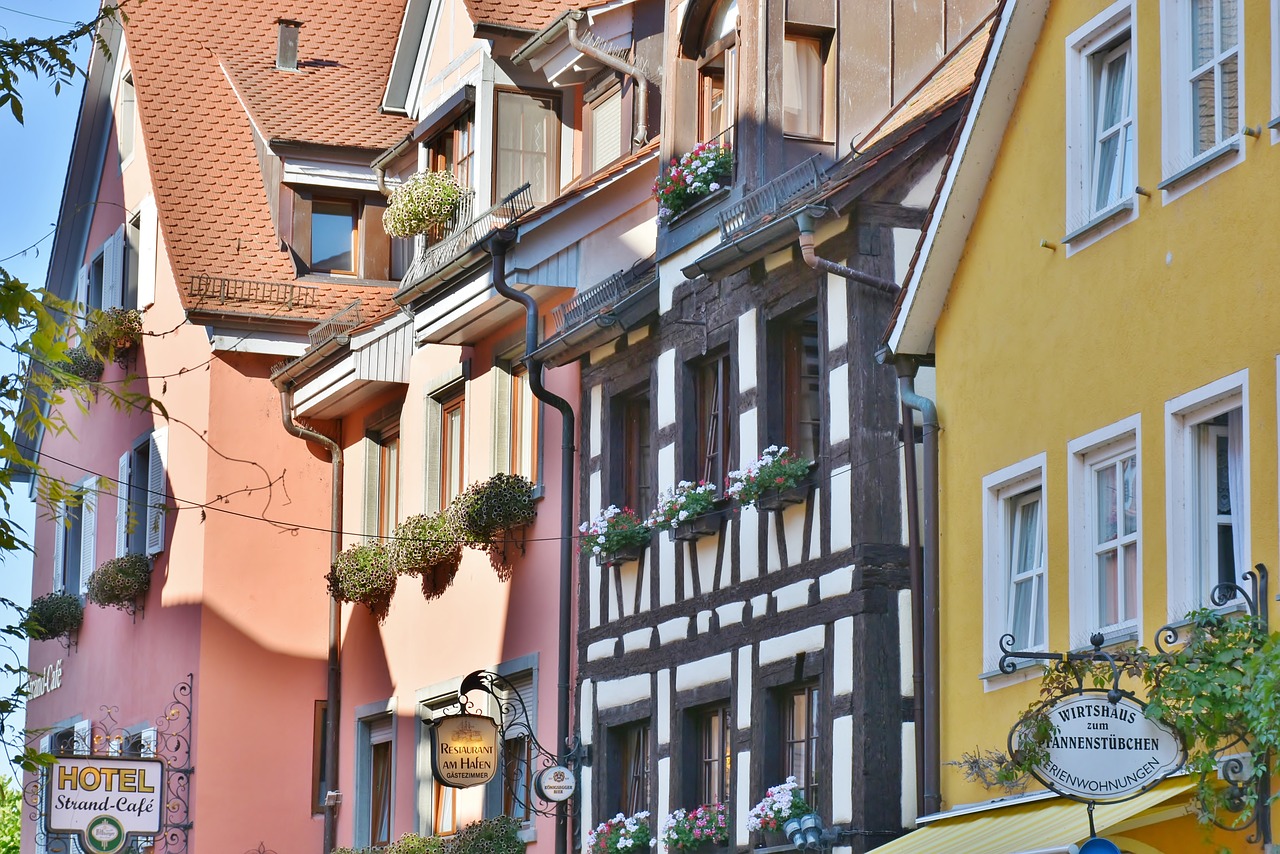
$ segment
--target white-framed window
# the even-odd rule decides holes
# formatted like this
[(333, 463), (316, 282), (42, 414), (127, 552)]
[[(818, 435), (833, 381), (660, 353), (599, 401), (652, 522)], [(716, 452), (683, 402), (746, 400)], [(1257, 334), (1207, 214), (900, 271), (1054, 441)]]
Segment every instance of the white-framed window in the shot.
[(130, 163), (134, 154), (137, 116), (136, 95), (132, 70), (128, 69), (120, 76), (115, 117), (115, 127), (120, 160), (122, 169)]
[(983, 480), (984, 629), (983, 666), (984, 673), (994, 673), (998, 667), (1001, 637), (1008, 634), (1014, 637), (1013, 649), (1042, 650), (1047, 648), (1047, 553), (1044, 473), (1047, 457), (1042, 453), (986, 476)]
[(1244, 125), (1243, 25), (1244, 0), (1161, 0), (1163, 155), (1162, 190), (1175, 190), (1179, 194), (1244, 158), (1239, 136)]
[(116, 555), (137, 554), (152, 556), (163, 551), (166, 505), (165, 489), (167, 483), (165, 469), (167, 438), (167, 428), (158, 428), (141, 437), (119, 458), (116, 497)]
[(1271, 38), (1271, 119), (1269, 123), (1272, 144), (1280, 143), (1280, 0), (1271, 0), (1270, 18)]
[(1211, 606), (1213, 588), (1222, 583), (1242, 584), (1242, 573), (1249, 568), (1250, 520), (1249, 506), (1248, 372), (1241, 371), (1166, 402), (1168, 557), (1168, 619), (1176, 621), (1195, 608)]
[(521, 475), (538, 487), (541, 475), (541, 403), (532, 393), (528, 369), (519, 355), (514, 354), (496, 361), (493, 373), (495, 385), (494, 392), (492, 458), (494, 471)]
[(1135, 115), (1137, 85), (1133, 3), (1123, 0), (1099, 14), (1066, 39), (1067, 185), (1066, 243), (1074, 249), (1136, 217), (1137, 157), (1137, 131)]
[(96, 526), (98, 499), (97, 478), (87, 477), (75, 484), (69, 500), (57, 504), (53, 511), (54, 524), (53, 559), (53, 591), (86, 595), (89, 576), (96, 567)]
[(1142, 590), (1141, 563), (1141, 504), (1139, 416), (1134, 416), (1069, 442), (1070, 585), (1071, 596), (1070, 637), (1071, 647), (1085, 647), (1094, 632), (1103, 632), (1108, 642), (1135, 637), (1140, 633)]
[(395, 840), (394, 824), (395, 734), (396, 715), (394, 699), (382, 702), (364, 705), (356, 709), (357, 728), (356, 759), (356, 809), (354, 834), (356, 845), (362, 847), (385, 847)]

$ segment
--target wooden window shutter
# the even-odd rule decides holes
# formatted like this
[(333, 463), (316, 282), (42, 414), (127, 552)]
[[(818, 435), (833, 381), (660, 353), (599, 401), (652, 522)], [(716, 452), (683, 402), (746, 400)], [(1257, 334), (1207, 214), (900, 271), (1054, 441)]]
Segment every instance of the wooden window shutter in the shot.
[(435, 398), (427, 397), (425, 403), (425, 487), (424, 492), (426, 513), (434, 513), (440, 509), (441, 499), (441, 434), (442, 406)]
[(162, 552), (164, 547), (166, 499), (166, 479), (165, 462), (167, 454), (167, 428), (159, 428), (153, 431), (149, 439), (150, 447), (147, 487), (148, 491), (146, 519), (146, 554), (150, 556)]
[(81, 543), (79, 585), (79, 594), (84, 595), (87, 591), (89, 577), (96, 567), (96, 510), (98, 494), (96, 487), (88, 486), (84, 495), (81, 511)]
[(147, 195), (139, 206), (140, 222), (138, 259), (138, 281), (137, 308), (142, 309), (153, 304), (155, 300), (158, 240), (158, 222), (156, 205), (153, 196)]
[(66, 532), (66, 505), (60, 502), (55, 509), (54, 518), (55, 522), (53, 552), (53, 592), (62, 592), (65, 588), (65, 570), (64, 564)]
[(124, 284), (124, 270), (127, 253), (126, 248), (125, 225), (121, 224), (106, 244), (104, 251), (103, 309), (115, 308), (123, 306)]
[(119, 457), (116, 493), (117, 497), (116, 506), (116, 556), (121, 557), (128, 553), (130, 471), (132, 452), (126, 452)]

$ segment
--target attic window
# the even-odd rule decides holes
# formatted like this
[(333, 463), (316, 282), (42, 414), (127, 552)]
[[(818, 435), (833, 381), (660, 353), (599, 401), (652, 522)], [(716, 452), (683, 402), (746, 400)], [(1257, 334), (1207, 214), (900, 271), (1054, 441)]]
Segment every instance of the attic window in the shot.
[(315, 272), (355, 275), (358, 243), (358, 202), (346, 199), (315, 199), (312, 204), (311, 229), (311, 269)]

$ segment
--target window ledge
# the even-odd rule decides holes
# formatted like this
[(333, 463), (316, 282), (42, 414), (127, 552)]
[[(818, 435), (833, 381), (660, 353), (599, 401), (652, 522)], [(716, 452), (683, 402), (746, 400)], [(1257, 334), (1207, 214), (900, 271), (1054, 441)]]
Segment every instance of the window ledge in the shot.
[[(1036, 669), (1054, 663), (1050, 660), (1028, 659), (1015, 662), (1014, 672), (1006, 673), (996, 669), (979, 674), (979, 679), (991, 686), (999, 687), (1004, 683), (1011, 684), (1015, 682), (1020, 682), (1034, 675)], [(1044, 652), (1042, 649), (1021, 650), (1027, 652)]]
[(1066, 234), (1060, 241), (1064, 244), (1070, 244), (1078, 241), (1120, 216), (1133, 211), (1135, 207), (1135, 198), (1131, 195), (1098, 213), (1083, 225)]
[(712, 207), (728, 196), (732, 189), (732, 184), (725, 184), (718, 190), (708, 193), (679, 213), (669, 218), (665, 225), (670, 229), (695, 216), (704, 209)]
[[(1247, 603), (1242, 599), (1235, 599), (1220, 607), (1209, 607), (1208, 609), (1219, 615), (1224, 616), (1236, 613), (1248, 613)], [(1193, 621), (1184, 615), (1177, 618), (1170, 619), (1162, 628), (1169, 628), (1180, 630), (1191, 625)]]
[(1190, 164), (1166, 178), (1157, 185), (1157, 189), (1166, 190), (1171, 188), (1229, 155), (1240, 152), (1240, 138), (1236, 136), (1205, 153), (1201, 155)]
[[(1139, 638), (1139, 631), (1137, 625), (1129, 625), (1100, 630), (1104, 637), (1102, 648), (1106, 649), (1130, 642), (1137, 642)], [(1094, 648), (1090, 645), (1073, 648), (1071, 653), (1084, 653), (1089, 652)]]
[(1276, 117), (1271, 120), (1268, 124), (1268, 128), (1275, 130), (1280, 130), (1280, 117)]

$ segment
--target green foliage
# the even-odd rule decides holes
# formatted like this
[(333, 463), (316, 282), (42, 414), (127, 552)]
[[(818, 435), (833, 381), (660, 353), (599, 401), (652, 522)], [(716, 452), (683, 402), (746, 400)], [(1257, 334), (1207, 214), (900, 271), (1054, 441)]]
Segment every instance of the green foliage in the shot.
[[(104, 363), (85, 346), (81, 345), (67, 349), (65, 362), (60, 366), (60, 370), (87, 383), (91, 383), (99, 381), (104, 371)], [(54, 382), (54, 387), (59, 390), (69, 388), (74, 381), (55, 375)]]
[(392, 566), (397, 573), (422, 575), (424, 595), (429, 599), (441, 595), (451, 582), (461, 560), (462, 537), (456, 515), (447, 511), (431, 515), (421, 514), (408, 517), (396, 528), (390, 549)]
[(43, 78), (53, 80), (55, 93), (59, 93), (62, 86), (70, 84), (78, 72), (72, 53), (75, 43), (85, 36), (92, 36), (101, 50), (107, 51), (106, 41), (99, 33), (98, 27), (101, 22), (118, 17), (128, 20), (117, 4), (107, 4), (102, 7), (97, 18), (86, 23), (78, 24), (68, 31), (55, 37), (18, 39), (0, 37), (0, 108), (7, 104), (15, 121), (23, 123), (23, 114), (21, 93), (18, 87), (20, 77), (24, 74), (38, 79)]
[(759, 459), (749, 464), (744, 469), (729, 472), (726, 495), (737, 500), (745, 507), (754, 505), (766, 492), (790, 490), (799, 485), (810, 473), (813, 462), (800, 456), (788, 447), (768, 446), (762, 453)]
[(462, 828), (444, 843), (443, 854), (524, 854), (526, 843), (519, 838), (520, 823), (508, 816), (501, 815), (474, 822)]
[(471, 484), (451, 505), (451, 509), (456, 515), (463, 539), (467, 544), (484, 547), (490, 545), (505, 532), (516, 527), (531, 524), (536, 515), (533, 483), (519, 475), (498, 473), (488, 480)]
[(19, 854), (21, 833), (20, 822), (23, 801), (19, 790), (14, 782), (8, 778), (0, 778), (0, 854)]
[(24, 623), (28, 635), (34, 640), (49, 640), (60, 637), (68, 637), (79, 629), (83, 621), (83, 606), (78, 596), (64, 592), (54, 592), (36, 598), (28, 609)]
[(400, 839), (388, 846), (386, 850), (387, 854), (443, 854), (446, 846), (445, 840), (438, 836), (428, 836), (424, 837), (413, 833), (406, 833)]
[(660, 496), (658, 503), (645, 522), (646, 526), (655, 531), (673, 530), (683, 523), (713, 510), (717, 502), (717, 486), (702, 480), (696, 485), (689, 481), (681, 481), (673, 488), (666, 489)]
[(397, 586), (398, 576), (391, 564), (389, 552), (380, 542), (374, 541), (353, 546), (338, 554), (327, 576), (328, 587), (331, 595), (338, 600), (364, 604), (379, 622), (384, 622)]
[(111, 607), (132, 611), (138, 599), (142, 598), (149, 589), (151, 578), (151, 563), (145, 555), (131, 554), (106, 560), (88, 578), (87, 600), (102, 607)]
[(617, 554), (647, 546), (651, 538), (651, 530), (630, 507), (620, 509), (615, 505), (611, 505), (599, 513), (594, 519), (581, 524), (579, 530), (585, 535), (581, 541), (581, 548), (602, 559)]
[(1030, 781), (1029, 773), (1012, 766), (1010, 758), (1003, 751), (975, 749), (973, 753), (962, 753), (960, 759), (949, 761), (942, 764), (959, 768), (967, 782), (979, 784), (988, 789), (999, 788), (1010, 794), (1018, 794), (1024, 792)]
[(124, 367), (133, 351), (140, 345), (142, 338), (142, 316), (140, 310), (114, 307), (93, 314), (90, 323), (89, 335), (95, 350), (112, 358), (119, 366)]

